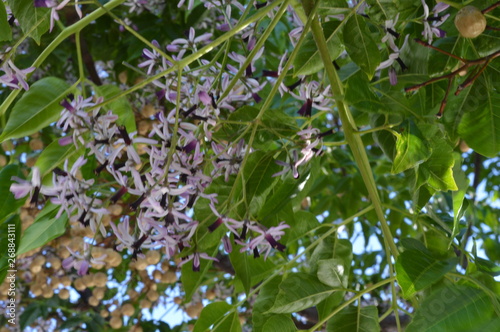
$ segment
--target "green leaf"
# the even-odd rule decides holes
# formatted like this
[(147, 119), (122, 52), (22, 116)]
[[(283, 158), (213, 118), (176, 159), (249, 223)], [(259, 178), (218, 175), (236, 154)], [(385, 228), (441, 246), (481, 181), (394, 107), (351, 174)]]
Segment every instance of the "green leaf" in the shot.
[(491, 321), (492, 317), (493, 307), (489, 296), (481, 290), (472, 287), (461, 285), (450, 285), (436, 290), (423, 300), (419, 307), (416, 311), (412, 321), (405, 330), (407, 332), (431, 332), (454, 331), (460, 331), (464, 332), (471, 331), (478, 327)]
[(352, 250), (352, 246), (351, 242), (345, 239), (336, 239), (333, 245), (332, 258), (326, 259), (322, 259), (318, 261), (318, 268), (317, 275), (319, 280), (323, 283), (333, 288), (347, 288), (351, 265), (353, 257)]
[(344, 301), (345, 291), (336, 291), (327, 298), (321, 302), (316, 306), (318, 313), (319, 319), (323, 319), (329, 315), (337, 306)]
[(242, 331), (240, 322), (239, 317), (237, 312), (233, 312), (225, 316), (221, 321), (221, 322), (216, 325), (212, 331), (215, 332), (225, 332), (229, 331), (233, 332), (240, 332)]
[(456, 266), (457, 262), (456, 258), (445, 260), (441, 260), (434, 257), (430, 251), (421, 249), (406, 249), (398, 258), (396, 265), (396, 276), (398, 283), (402, 289), (404, 298), (410, 298), (418, 291), (422, 290), (433, 284), (442, 278), (446, 273), (450, 271)]
[(359, 15), (353, 15), (347, 22), (344, 29), (344, 43), (348, 54), (355, 63), (367, 74), (369, 79), (371, 80), (374, 74), (376, 69), (381, 62), (380, 55), (377, 45), (372, 36), (365, 21), (365, 18)]
[[(124, 125), (129, 133), (135, 132), (137, 130), (136, 127), (135, 116), (132, 108), (126, 97), (123, 96), (111, 102), (104, 107), (107, 110), (111, 110), (113, 114), (118, 115), (119, 119), (116, 121), (120, 125)], [(117, 85), (108, 85), (96, 86), (95, 89), (98, 96), (102, 96), (105, 100), (109, 99), (114, 96), (120, 94), (122, 91)]]
[(78, 327), (84, 323), (87, 323), (90, 319), (90, 317), (85, 315), (74, 315), (76, 316), (69, 317), (58, 327), (62, 330)]
[(290, 224), (289, 237), (287, 243), (293, 242), (303, 237), (311, 230), (318, 226), (319, 222), (315, 216), (310, 212), (301, 210), (296, 212), (295, 212), (294, 216), (293, 223), (290, 223), (287, 219), (287, 224)]
[(430, 157), (431, 152), (416, 125), (411, 121), (407, 121), (402, 127), (403, 133), (395, 133), (397, 139), (396, 142), (396, 154), (393, 162), (393, 166), (391, 172), (394, 174), (400, 173), (424, 162)]
[[(300, 48), (294, 61), (294, 75), (307, 75), (315, 73), (322, 69), (324, 65), (312, 34), (309, 32)], [(328, 50), (332, 60), (335, 60), (343, 50), (343, 47), (340, 39), (342, 23), (338, 21), (331, 21), (323, 24), (323, 29), (328, 48)]]
[(452, 149), (447, 142), (441, 139), (438, 139), (431, 142), (432, 152), (428, 160), (418, 166), (418, 171), (417, 188), (426, 183), (434, 189), (444, 191), (453, 190), (457, 190), (458, 188), (453, 177), (453, 168), (455, 160), (452, 153)]
[(350, 241), (346, 239), (339, 239), (334, 236), (330, 236), (321, 241), (319, 245), (315, 249), (312, 254), (309, 260), (311, 265), (310, 272), (313, 273), (317, 273), (319, 266), (319, 262), (322, 260), (326, 260), (332, 258), (340, 258), (345, 260), (346, 263), (352, 261), (352, 245)]
[(483, 90), (482, 93), (484, 94), (488, 101), (487, 105), (474, 112), (465, 113), (459, 125), (458, 130), (459, 135), (465, 140), (470, 147), (480, 154), (492, 158), (496, 156), (500, 151), (500, 94), (494, 91)]
[(58, 140), (55, 140), (46, 147), (42, 152), (34, 165), (39, 168), (41, 178), (44, 179), (43, 183), (48, 184), (52, 183), (52, 179), (51, 174), (52, 170), (64, 163), (67, 159), (70, 163), (70, 166), (79, 156), (79, 152), (73, 144), (62, 146), (60, 145)]
[(479, 270), (487, 273), (493, 276), (499, 276), (500, 274), (500, 266), (488, 260), (478, 257), (474, 257), (474, 261), (478, 269)]
[(350, 306), (341, 311), (328, 321), (326, 330), (329, 332), (376, 332), (380, 331), (380, 326), (378, 322), (378, 311), (376, 306), (372, 306), (356, 307)]
[(229, 255), (230, 260), (233, 267), (235, 271), (236, 277), (238, 277), (241, 281), (245, 290), (245, 293), (248, 294), (250, 290), (252, 273), (249, 265), (247, 252), (240, 252), (240, 250), (233, 250)]
[(366, 112), (377, 112), (384, 109), (385, 105), (381, 103), (379, 98), (372, 90), (367, 77), (362, 71), (358, 71), (347, 80), (346, 84), (345, 99), (348, 104), (353, 106), (357, 109)]
[[(20, 220), (19, 215), (13, 215), (4, 221), (0, 226), (0, 284), (3, 282), (9, 270), (17, 270), (17, 262), (13, 261), (13, 257), (10, 257), (9, 253), (13, 252), (15, 254), (16, 249), (19, 245), (19, 243), (21, 236), (21, 227), (22, 225)], [(9, 247), (11, 249), (9, 252)]]
[[(385, 156), (386, 156), (391, 160), (393, 160), (395, 155), (395, 145), (396, 139), (394, 135), (390, 132), (385, 130), (380, 130), (382, 131), (377, 131), (372, 134), (374, 140), (379, 146), (383, 152)], [(385, 116), (372, 114), (370, 121), (370, 125), (374, 128), (381, 126), (386, 124)]]
[(464, 171), (461, 168), (461, 157), (459, 153), (454, 153), (455, 163), (453, 170), (453, 176), (457, 184), (458, 190), (452, 192), (453, 206), (453, 226), (452, 233), (450, 239), (449, 247), (451, 246), (455, 237), (459, 232), (459, 225), (460, 219), (463, 215), (468, 206), (468, 202), (465, 198), (466, 192), (469, 186), (469, 180), (466, 176)]
[(477, 256), (477, 251), (476, 242), (474, 238), (473, 240), (473, 244), (472, 253), (474, 257), (474, 262), (478, 270), (485, 272), (493, 276), (497, 276), (500, 275), (500, 266), (491, 261)]
[(318, 8), (318, 12), (322, 15), (336, 15), (348, 13), (349, 9), (345, 0), (321, 0)]
[(21, 242), (18, 249), (17, 254), (20, 255), (29, 251), (40, 247), (65, 233), (67, 220), (69, 220), (65, 212), (58, 218), (56, 218), (59, 206), (49, 204), (38, 214), (33, 224), (26, 229), (21, 239)]
[(15, 211), (25, 203), (25, 199), (19, 199), (18, 201), (10, 191), (10, 187), (13, 181), (10, 179), (14, 176), (22, 177), (20, 170), (18, 165), (11, 164), (4, 167), (0, 172), (0, 195), (1, 199), (0, 204), (0, 221), (4, 220), (7, 216)]
[[(272, 177), (272, 175), (280, 170), (280, 166), (275, 163), (274, 153), (266, 153), (261, 151), (257, 151), (249, 155), (249, 156), (243, 170), (242, 180), (245, 181), (246, 201), (247, 206), (251, 214), (257, 214), (257, 213), (265, 203), (266, 197), (277, 182), (279, 178), (277, 177)], [(241, 190), (241, 184), (236, 192), (235, 197), (239, 197)]]
[(30, 88), (14, 106), (2, 135), (0, 137), (0, 141), (2, 142), (8, 139), (17, 138), (27, 136), (39, 131), (58, 119), (61, 111), (63, 107), (59, 104), (62, 99), (69, 94), (72, 89), (66, 82), (58, 78), (52, 77), (46, 77), (34, 83)]
[(325, 299), (335, 291), (332, 288), (322, 283), (314, 276), (304, 273), (291, 273), (282, 281), (279, 287), (279, 292), (272, 308), (267, 312), (272, 313), (293, 313), (313, 306)]
[(275, 315), (271, 317), (265, 322), (265, 323), (263, 327), (263, 331), (284, 332), (293, 332), (297, 331), (297, 328), (294, 323), (290, 316), (280, 315)]
[(258, 219), (265, 219), (270, 217), (277, 213), (285, 206), (289, 203), (293, 195), (297, 192), (299, 187), (304, 188), (306, 183), (310, 181), (309, 173), (301, 174), (300, 179), (294, 179), (291, 174), (287, 176), (284, 180), (275, 186), (272, 193), (267, 197), (265, 202), (258, 214)]
[(210, 326), (216, 323), (231, 309), (231, 305), (225, 302), (215, 302), (207, 305), (203, 309), (198, 320), (197, 320), (193, 330), (193, 332), (203, 332), (209, 330)]
[(7, 13), (5, 8), (5, 4), (2, 2), (0, 2), (0, 41), (8, 41), (12, 40), (12, 32), (8, 19)]
[(30, 0), (7, 0), (8, 3), (15, 17), (19, 22), (22, 30), (25, 35), (31, 34), (30, 35), (38, 45), (40, 43), (41, 36), (49, 30), (49, 15), (50, 9), (43, 7), (34, 7), (34, 1)]
[(330, 258), (332, 259), (320, 260), (318, 263), (318, 270), (317, 274), (320, 281), (325, 284), (330, 286), (333, 288), (347, 288), (347, 284), (349, 275), (350, 261), (347, 265), (343, 258)]

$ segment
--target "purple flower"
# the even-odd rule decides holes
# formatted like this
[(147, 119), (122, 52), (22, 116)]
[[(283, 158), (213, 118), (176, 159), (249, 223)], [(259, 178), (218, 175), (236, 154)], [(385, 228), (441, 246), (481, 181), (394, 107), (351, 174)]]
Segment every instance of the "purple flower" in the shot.
[[(147, 73), (149, 76), (152, 72), (159, 59), (161, 59), (162, 63), (161, 70), (165, 70), (167, 67), (167, 62), (165, 58), (161, 57), (161, 56), (158, 51), (154, 50), (156, 49), (149, 50), (145, 48), (143, 51), (142, 55), (146, 60), (137, 65), (139, 68), (148, 67)], [(154, 39), (151, 43), (157, 48), (159, 49), (160, 47), (159, 43), (155, 40)]]
[(244, 145), (244, 141), (245, 140), (241, 139), (236, 146), (232, 145), (228, 147), (223, 146), (212, 141), (212, 148), (217, 157), (213, 162), (214, 170), (211, 174), (215, 177), (224, 171), (225, 177), (225, 182), (229, 181), (229, 176), (238, 172), (239, 168), (244, 156), (246, 149)]
[(392, 50), (396, 52), (400, 50), (398, 48), (395, 44), (395, 39), (396, 39), (398, 35), (395, 31), (395, 26), (397, 22), (399, 17), (399, 12), (394, 19), (395, 20), (386, 20), (385, 23), (385, 27), (386, 33), (382, 39), (382, 42), (388, 42), (388, 43)]
[[(34, 0), (34, 7), (44, 7), (51, 8), (50, 23), (50, 32), (52, 31), (54, 24), (55, 21), (59, 20), (59, 16), (57, 12), (58, 11), (64, 8), (70, 1), (71, 0), (64, 0), (60, 3), (58, 5), (57, 1), (53, 0)], [(82, 13), (80, 8), (78, 4), (78, 0), (75, 0), (75, 9), (77, 13), (80, 18), (82, 17)]]
[(265, 260), (270, 252), (272, 248), (282, 251), (287, 247), (277, 241), (286, 233), (283, 230), (290, 227), (289, 225), (285, 224), (285, 222), (281, 222), (278, 226), (270, 228), (266, 230), (263, 229), (263, 226), (257, 225), (249, 225), (248, 228), (260, 234), (260, 235), (254, 238), (247, 244), (241, 242), (237, 240), (236, 242), (245, 246), (240, 250), (243, 251), (247, 249), (253, 250), (255, 255), (257, 247), (262, 251), (266, 251), (264, 258)]
[(226, 235), (225, 234), (222, 240), (224, 249), (227, 253), (231, 253), (232, 251), (232, 247), (231, 242), (228, 236)]
[(120, 132), (121, 138), (117, 140), (114, 144), (113, 149), (109, 158), (109, 163), (114, 163), (117, 157), (121, 155), (124, 149), (125, 149), (129, 160), (133, 161), (135, 164), (139, 164), (141, 162), (138, 154), (133, 145), (137, 143), (151, 144), (155, 144), (159, 143), (155, 140), (142, 137), (134, 137), (137, 135), (137, 131), (129, 134), (124, 126), (119, 126), (118, 131)]
[(195, 30), (191, 27), (189, 30), (188, 39), (180, 38), (173, 40), (171, 44), (167, 45), (167, 50), (170, 52), (179, 52), (178, 59), (180, 59), (184, 54), (186, 50), (192, 48), (195, 52), (197, 49), (195, 44), (207, 44), (212, 36), (212, 33), (206, 33), (199, 36), (195, 38)]
[(4, 84), (9, 87), (13, 89), (20, 89), (19, 84), (24, 90), (29, 90), (29, 86), (26, 80), (29, 73), (33, 72), (37, 68), (33, 67), (21, 70), (17, 68), (11, 60), (9, 60), (1, 66), (1, 70), (4, 71), (4, 75), (0, 76), (0, 84)]
[(49, 8), (57, 6), (58, 2), (55, 0), (34, 0), (34, 7), (45, 7)]
[[(424, 28), (422, 34), (429, 44), (432, 44), (433, 38), (434, 35), (441, 38), (445, 36), (446, 32), (438, 28), (442, 24), (446, 21), (450, 14), (447, 14), (442, 17), (438, 17), (438, 13), (443, 11), (449, 7), (449, 5), (439, 3), (433, 8), (434, 16), (432, 19), (429, 19), (429, 8), (425, 1), (426, 0), (422, 0), (422, 4), (424, 9), (424, 16), (423, 20)], [(428, 23), (432, 20), (432, 24)]]
[(62, 261), (62, 268), (67, 269), (75, 268), (80, 276), (86, 275), (92, 263), (98, 265), (105, 265), (105, 259), (108, 255), (103, 255), (98, 258), (91, 258), (89, 262), (90, 252), (88, 243), (84, 242), (83, 252), (81, 253), (75, 252), (68, 247), (67, 248), (72, 255)]
[(33, 167), (32, 176), (32, 180), (28, 181), (21, 179), (15, 176), (11, 178), (13, 181), (17, 181), (19, 183), (14, 183), (10, 185), (10, 190), (14, 195), (16, 199), (24, 197), (30, 194), (31, 199), (30, 203), (35, 205), (38, 201), (38, 196), (42, 189), (41, 184), (40, 172), (37, 167)]
[(197, 252), (184, 258), (179, 265), (180, 266), (181, 266), (188, 262), (192, 260), (193, 262), (193, 266), (192, 264), (193, 271), (200, 271), (200, 258), (207, 259), (205, 260), (219, 261), (218, 259), (207, 255), (206, 253), (201, 253)]
[(392, 67), (390, 68), (389, 69), (389, 78), (390, 84), (394, 86), (395, 85), (397, 84), (397, 77), (396, 70)]
[(291, 169), (294, 178), (297, 179), (299, 178), (299, 172), (298, 172), (296, 164), (298, 160), (298, 155), (297, 150), (293, 150), (292, 155), (292, 161), (288, 162), (285, 162), (278, 160), (275, 161), (276, 163), (277, 164), (284, 167), (283, 170), (272, 175), (272, 177), (274, 177), (282, 175), (288, 173)]
[(219, 226), (223, 224), (234, 234), (239, 238), (239, 234), (238, 230), (242, 228), (244, 226), (244, 222), (235, 220), (219, 214), (215, 207), (211, 202), (209, 205), (213, 213), (217, 216), (217, 220), (212, 224), (208, 227), (209, 231), (212, 232), (216, 230)]

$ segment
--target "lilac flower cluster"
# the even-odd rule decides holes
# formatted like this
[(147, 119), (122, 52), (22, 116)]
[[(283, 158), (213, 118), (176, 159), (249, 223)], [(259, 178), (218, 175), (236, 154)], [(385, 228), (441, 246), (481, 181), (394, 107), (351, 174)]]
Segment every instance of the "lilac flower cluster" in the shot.
[[(209, 194), (204, 191), (219, 175), (226, 181), (239, 172), (246, 155), (254, 151), (243, 139), (233, 142), (214, 140), (214, 132), (220, 119), (243, 105), (259, 103), (262, 99), (259, 94), (274, 75), (264, 72), (263, 77), (256, 77), (257, 63), (265, 48), (260, 48), (247, 66), (247, 55), (231, 52), (223, 64), (213, 60), (199, 59), (199, 67), (192, 69), (186, 66), (181, 78), (172, 69), (177, 61), (211, 42), (212, 33), (196, 34), (195, 28), (190, 28), (186, 38), (175, 39), (163, 48), (157, 41), (152, 41), (153, 48), (143, 49), (143, 61), (137, 65), (149, 75), (166, 73), (144, 91), (153, 91), (146, 102), (158, 105), (156, 115), (148, 116), (153, 126), (141, 135), (132, 128), (124, 126), (114, 112), (101, 109), (102, 98), (77, 96), (69, 96), (61, 102), (63, 109), (57, 125), (64, 133), (59, 145), (73, 144), (76, 150), (86, 152), (72, 163), (68, 160), (52, 173), (52, 186), (41, 185), (40, 171), (34, 167), (31, 182), (15, 178), (10, 190), (19, 198), (30, 195), (32, 204), (43, 203), (42, 195), (60, 207), (57, 216), (66, 213), (69, 218), (105, 238), (111, 236), (118, 238), (116, 251), (128, 250), (134, 258), (141, 254), (141, 250), (164, 248), (167, 260), (178, 254), (184, 257), (180, 265), (192, 261), (194, 271), (199, 269), (201, 259), (216, 260), (197, 249), (196, 236), (202, 216), (194, 216), (193, 207), (200, 199), (208, 201), (215, 220), (208, 228), (210, 232), (223, 225), (227, 231), (222, 240), (225, 251), (232, 251), (230, 234), (243, 251), (251, 250), (256, 258), (263, 252), (266, 259), (273, 248), (283, 252), (285, 246), (279, 241), (288, 227), (284, 221), (277, 226), (268, 228), (257, 221), (236, 220), (227, 216), (232, 211), (219, 211), (217, 194)], [(325, 111), (330, 110), (334, 102), (327, 87), (314, 80), (308, 82), (301, 76), (298, 82), (289, 87), (281, 83), (280, 93), (289, 95), (304, 104), (299, 111), (300, 116), (310, 117), (314, 108)], [(292, 151), (293, 161), (288, 163), (277, 161), (286, 168), (276, 176), (292, 171), (294, 177), (299, 177), (298, 168), (322, 151), (322, 135), (318, 129), (310, 127), (299, 132), (300, 148)], [(85, 246), (81, 253), (73, 251), (63, 265), (77, 269), (80, 274), (85, 274), (92, 263), (101, 264), (93, 260), (91, 248)], [(203, 1), (206, 7), (224, 11), (222, 21), (229, 26), (235, 23), (231, 12), (235, 7), (241, 12), (245, 9), (236, 1)], [(102, 217), (109, 214), (108, 204), (128, 205), (126, 214), (111, 222), (109, 228), (104, 225)], [(250, 26), (242, 32), (248, 50), (254, 49), (257, 40), (255, 26)], [(52, 19), (57, 19), (57, 12), (68, 2), (37, 1), (37, 5), (52, 8)], [(94, 170), (95, 178), (85, 178), (84, 165), (87, 169), (91, 157), (98, 163)], [(145, 7), (145, 3), (139, 0), (126, 2), (133, 8)], [(286, 54), (282, 59), (278, 73), (282, 70)], [(244, 75), (236, 77), (237, 73), (243, 71)], [(164, 50), (172, 55), (166, 57)]]
[[(285, 247), (277, 242), (282, 234), (281, 230), (289, 226), (282, 225), (276, 229), (272, 228), (263, 236), (263, 226), (255, 222), (243, 222), (222, 217), (216, 208), (217, 195), (204, 193), (207, 186), (218, 176), (223, 174), (226, 179), (237, 172), (247, 150), (243, 140), (233, 146), (220, 143), (204, 144), (200, 137), (204, 136), (200, 129), (204, 126), (188, 122), (189, 112), (179, 111), (183, 118), (176, 120), (177, 110), (173, 110), (167, 114), (161, 112), (156, 115), (156, 121), (148, 137), (137, 136), (137, 132), (128, 132), (127, 128), (116, 123), (119, 118), (110, 111), (104, 113), (98, 105), (103, 100), (79, 97), (62, 100), (64, 108), (56, 125), (68, 134), (61, 139), (60, 144), (73, 143), (77, 149), (87, 149), (88, 155), (79, 157), (71, 166), (67, 159), (62, 169), (56, 168), (53, 173), (52, 187), (41, 185), (40, 172), (34, 167), (31, 182), (15, 178), (11, 188), (16, 198), (31, 196), (31, 204), (41, 203), (40, 195), (47, 197), (52, 203), (60, 206), (57, 218), (64, 212), (73, 220), (95, 232), (99, 231), (104, 239), (109, 234), (102, 222), (102, 217), (108, 213), (107, 204), (127, 200), (130, 213), (120, 218), (117, 224), (110, 223), (112, 233), (119, 241), (118, 250), (128, 249), (134, 257), (141, 254), (141, 249), (165, 247), (167, 260), (192, 244), (199, 222), (193, 219), (190, 210), (199, 198), (207, 199), (216, 217), (221, 220), (233, 234), (238, 234), (238, 239), (243, 240), (248, 228), (259, 235), (243, 247), (258, 253), (258, 246), (268, 254), (272, 247), (282, 251)], [(80, 274), (85, 274), (93, 261), (88, 249), (81, 253), (72, 252), (72, 256), (65, 261), (64, 266), (76, 268)], [(82, 176), (82, 168), (93, 154), (99, 165), (94, 171), (99, 182), (106, 181), (112, 186), (110, 190), (98, 190), (94, 179), (85, 180)], [(193, 254), (186, 257), (183, 263), (192, 260), (194, 270), (199, 269), (199, 258), (214, 259), (195, 249)], [(206, 153), (214, 154), (212, 174), (204, 175)], [(225, 248), (230, 251), (231, 246), (226, 237)], [(201, 93), (197, 93), (201, 101), (207, 97)], [(142, 153), (138, 148), (143, 144)]]

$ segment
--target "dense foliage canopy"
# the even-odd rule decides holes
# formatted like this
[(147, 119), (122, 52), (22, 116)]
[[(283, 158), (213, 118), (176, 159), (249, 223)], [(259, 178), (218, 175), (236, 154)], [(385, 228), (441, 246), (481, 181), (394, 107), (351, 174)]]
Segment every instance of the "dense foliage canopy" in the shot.
[(500, 2), (488, 0), (448, 1), (414, 0), (375, 1), (309, 0), (1, 0), (0, 5), (0, 255), (0, 302), (3, 310), (0, 331), (12, 328), (45, 331), (334, 331), (500, 331), (500, 287), (494, 276), (500, 275), (499, 211), (500, 157)]

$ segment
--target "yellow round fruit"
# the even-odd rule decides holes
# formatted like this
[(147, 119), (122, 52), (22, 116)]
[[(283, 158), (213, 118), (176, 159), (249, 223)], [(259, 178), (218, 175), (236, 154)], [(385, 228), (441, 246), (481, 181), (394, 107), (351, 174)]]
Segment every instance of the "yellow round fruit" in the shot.
[(482, 34), (486, 27), (486, 19), (482, 12), (477, 8), (473, 6), (465, 6), (458, 12), (455, 18), (454, 22), (457, 29), (462, 37), (469, 38), (475, 38)]
[(153, 250), (151, 250), (146, 253), (146, 260), (148, 264), (152, 265), (157, 264), (160, 260), (161, 256), (159, 251)]
[(141, 300), (139, 304), (142, 309), (147, 309), (151, 308), (151, 302), (145, 299)]
[(185, 308), (185, 310), (187, 314), (190, 318), (195, 318), (199, 316), (203, 308), (203, 304), (200, 302), (196, 302), (198, 303), (192, 304), (190, 305)]
[(135, 311), (135, 309), (133, 305), (129, 303), (125, 304), (124, 304), (121, 309), (121, 312), (124, 316), (128, 316), (129, 317), (133, 315)]
[(92, 296), (88, 299), (88, 303), (92, 306), (95, 307), (99, 305), (99, 301), (96, 297)]
[(111, 328), (116, 329), (118, 329), (122, 327), (122, 321), (121, 317), (116, 317), (116, 316), (111, 318), (109, 323)]
[(107, 275), (103, 272), (99, 272), (95, 274), (93, 279), (96, 286), (101, 287), (105, 287), (107, 282)]

